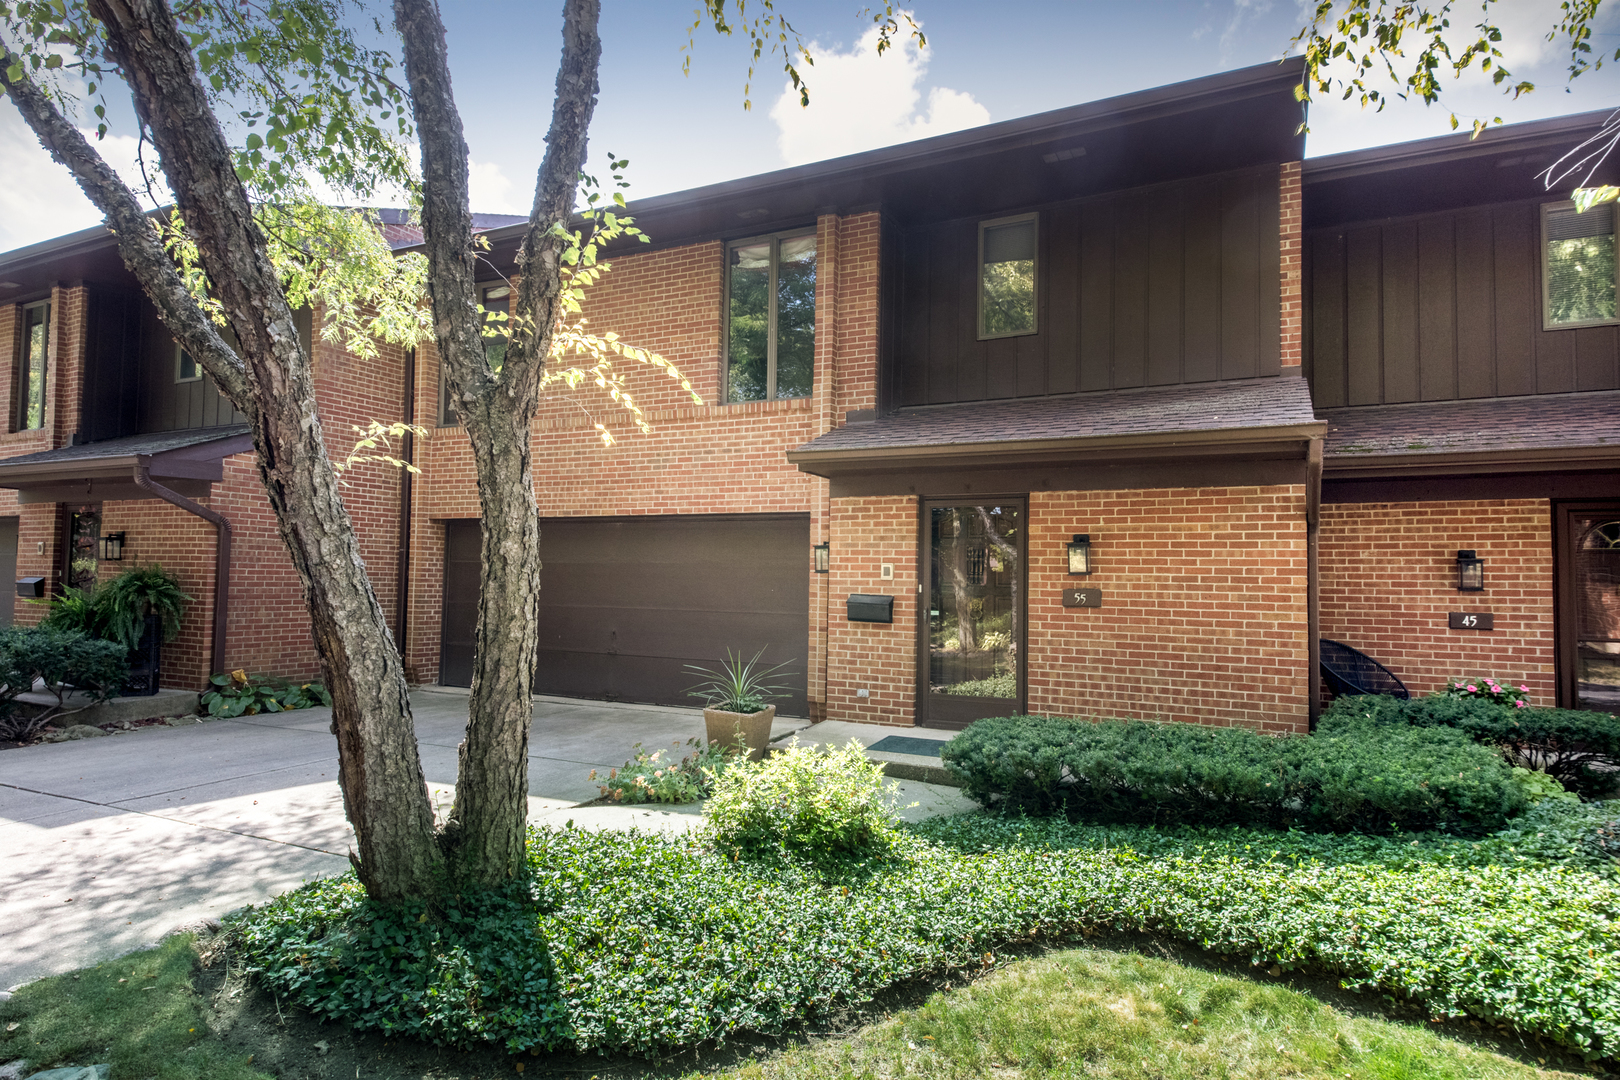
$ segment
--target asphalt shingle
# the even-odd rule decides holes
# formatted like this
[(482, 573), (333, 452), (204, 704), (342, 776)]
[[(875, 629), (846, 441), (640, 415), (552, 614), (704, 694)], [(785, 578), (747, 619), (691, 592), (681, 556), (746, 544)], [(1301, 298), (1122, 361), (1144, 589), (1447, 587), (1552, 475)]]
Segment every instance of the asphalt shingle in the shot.
[(1094, 392), (1057, 397), (1006, 400), (904, 409), (871, 422), (847, 424), (809, 442), (800, 451), (853, 451), (921, 447), (1277, 428), (1316, 423), (1304, 378), (1282, 376), (1238, 381)]
[(1620, 452), (1620, 391), (1593, 392), (1342, 408), (1322, 411), (1321, 418), (1329, 424), (1323, 452), (1330, 461), (1375, 457), (1568, 449), (1613, 446)]

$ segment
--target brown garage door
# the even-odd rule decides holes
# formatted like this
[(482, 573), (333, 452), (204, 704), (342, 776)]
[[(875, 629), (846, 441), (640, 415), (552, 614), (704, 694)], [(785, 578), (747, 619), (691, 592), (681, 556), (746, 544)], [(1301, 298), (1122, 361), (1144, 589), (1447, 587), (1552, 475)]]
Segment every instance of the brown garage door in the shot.
[[(752, 654), (764, 646), (766, 662), (788, 661), (794, 695), (777, 703), (782, 715), (806, 716), (805, 675), (807, 668), (809, 515), (685, 515), (625, 518), (543, 519), (540, 639), (534, 692), (601, 699), (693, 706), (684, 691), (699, 679), (683, 667), (690, 663), (714, 664), (730, 648)], [(451, 522), (448, 527), (441, 681), (462, 686), (471, 682), (473, 629), (476, 613), (479, 532), (476, 522)]]

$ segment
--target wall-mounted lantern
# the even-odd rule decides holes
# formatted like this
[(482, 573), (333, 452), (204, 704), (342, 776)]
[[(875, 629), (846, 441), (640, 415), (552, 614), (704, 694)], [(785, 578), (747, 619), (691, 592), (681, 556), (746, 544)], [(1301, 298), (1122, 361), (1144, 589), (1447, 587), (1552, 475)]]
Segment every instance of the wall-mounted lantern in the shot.
[(813, 546), (815, 573), (828, 573), (830, 568), (830, 545), (827, 541)]
[(1092, 571), (1090, 556), (1090, 534), (1075, 534), (1071, 543), (1067, 544), (1068, 568), (1068, 575), (1073, 576), (1080, 576), (1089, 575)]
[(122, 561), (126, 537), (126, 532), (110, 533), (100, 538), (100, 559), (104, 561)]
[(1484, 560), (1477, 557), (1475, 550), (1459, 550), (1456, 557), (1457, 577), (1457, 591), (1484, 592)]

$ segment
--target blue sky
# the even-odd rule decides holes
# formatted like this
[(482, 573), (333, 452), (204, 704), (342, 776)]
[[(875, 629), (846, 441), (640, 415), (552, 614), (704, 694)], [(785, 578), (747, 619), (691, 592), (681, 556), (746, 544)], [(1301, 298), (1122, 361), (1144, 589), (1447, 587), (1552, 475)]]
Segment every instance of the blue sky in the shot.
[[(742, 108), (747, 56), (743, 42), (699, 29), (689, 78), (681, 73), (692, 7), (669, 0), (604, 0), (602, 89), (591, 136), (594, 162), (610, 151), (630, 159), (631, 198), (673, 191), (950, 130), (998, 121), (1276, 59), (1308, 16), (1298, 0), (1082, 0), (995, 5), (959, 0), (920, 0), (913, 9), (930, 43), (876, 57), (863, 37), (871, 21), (856, 18), (856, 4), (777, 0), (815, 47), (809, 110), (787, 96), (779, 62), (763, 64), (754, 81), (751, 112)], [(525, 213), (541, 156), (560, 41), (560, 3), (517, 0), (443, 0), (454, 79), (473, 161), (475, 210)], [(1523, 120), (1620, 105), (1620, 69), (1606, 69), (1566, 87), (1559, 52), (1542, 38), (1557, 20), (1557, 0), (1506, 0), (1497, 6), (1511, 70), (1538, 83), (1538, 91), (1514, 103), (1477, 79), (1449, 94), (1461, 115)], [(9, 105), (0, 102), (0, 157), (7, 177), (0, 185), (0, 251), (97, 223), (99, 217), (36, 145)], [(1313, 109), (1309, 153), (1315, 155), (1448, 132), (1446, 111), (1397, 105), (1377, 115), (1335, 101)], [(105, 143), (108, 158), (122, 168), (133, 159), (133, 139)], [(1596, 44), (1616, 47), (1615, 12), (1607, 12)], [(1473, 9), (1463, 0), (1459, 22)]]

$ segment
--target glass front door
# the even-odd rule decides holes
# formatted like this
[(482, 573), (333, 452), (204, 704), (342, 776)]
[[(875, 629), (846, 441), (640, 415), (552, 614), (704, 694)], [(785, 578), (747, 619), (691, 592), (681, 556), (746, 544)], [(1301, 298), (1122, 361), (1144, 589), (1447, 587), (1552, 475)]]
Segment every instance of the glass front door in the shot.
[(920, 673), (919, 722), (927, 726), (962, 727), (976, 719), (1020, 713), (1024, 699), (1024, 548), (1025, 508), (1021, 499), (979, 505), (926, 504), (924, 515), (926, 558), (924, 641), (925, 670)]
[(1610, 712), (1620, 711), (1620, 504), (1609, 506), (1566, 507), (1563, 519), (1564, 548), (1562, 562), (1564, 570), (1562, 624), (1565, 696), (1572, 707)]

